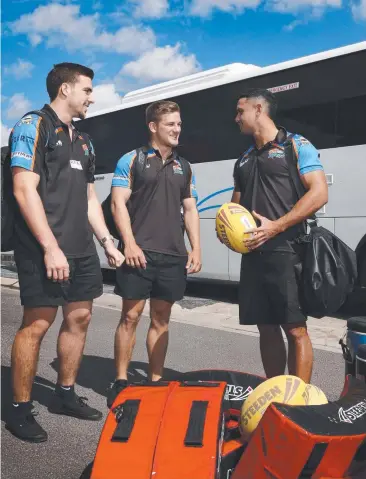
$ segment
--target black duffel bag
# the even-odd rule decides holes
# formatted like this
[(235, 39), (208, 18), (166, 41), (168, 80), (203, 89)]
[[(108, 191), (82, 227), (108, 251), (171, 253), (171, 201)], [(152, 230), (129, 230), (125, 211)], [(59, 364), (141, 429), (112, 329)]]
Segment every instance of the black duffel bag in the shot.
[[(336, 313), (346, 301), (347, 296), (353, 289), (357, 280), (357, 264), (356, 253), (335, 235), (324, 227), (318, 225), (314, 215), (306, 224), (309, 230), (307, 234), (300, 235), (295, 241), (300, 247), (300, 253), (302, 260), (299, 273), (299, 289), (301, 306), (307, 315), (319, 318)], [(300, 178), (297, 166), (297, 158), (291, 141), (285, 149), (291, 179), (295, 190), (299, 199), (305, 194), (306, 190)]]
[(308, 234), (300, 237), (295, 241), (301, 246), (302, 268), (300, 275), (300, 299), (304, 311), (307, 315), (319, 318), (336, 313), (346, 301), (348, 295), (353, 289), (357, 279), (357, 265), (355, 252), (336, 236), (328, 230), (318, 225), (314, 220), (309, 225), (310, 230)]

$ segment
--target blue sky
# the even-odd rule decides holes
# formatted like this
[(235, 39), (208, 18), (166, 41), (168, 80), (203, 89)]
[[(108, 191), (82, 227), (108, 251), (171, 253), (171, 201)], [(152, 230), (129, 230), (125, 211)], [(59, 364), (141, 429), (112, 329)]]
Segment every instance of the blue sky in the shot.
[(63, 1), (52, 2), (48, 0), (14, 0), (3, 5), (2, 28), (2, 68), (1, 121), (2, 145), (6, 142), (7, 129), (13, 126), (19, 117), (31, 108), (38, 108), (48, 101), (44, 79), (54, 63), (69, 61), (85, 64), (95, 69), (95, 110), (115, 105), (120, 102), (124, 93), (135, 89), (235, 62), (263, 66), (366, 40), (366, 0), (133, 0), (122, 2), (97, 0)]

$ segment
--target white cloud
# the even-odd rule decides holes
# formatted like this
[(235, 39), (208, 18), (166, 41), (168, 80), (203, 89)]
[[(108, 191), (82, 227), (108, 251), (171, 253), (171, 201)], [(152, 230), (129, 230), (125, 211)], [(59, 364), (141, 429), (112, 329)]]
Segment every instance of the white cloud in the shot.
[(101, 62), (95, 62), (91, 64), (90, 67), (94, 72), (98, 72), (99, 71), (103, 68), (105, 64)]
[(97, 0), (93, 2), (92, 7), (94, 11), (103, 9), (103, 3)]
[(119, 74), (123, 76), (128, 76), (147, 81), (168, 80), (188, 75), (199, 71), (201, 68), (194, 54), (185, 55), (180, 52), (181, 45), (179, 43), (174, 46), (157, 47), (150, 51), (143, 53), (138, 59), (125, 64)]
[(11, 129), (9, 128), (1, 122), (0, 121), (1, 147), (6, 146), (8, 145), (8, 141)]
[(97, 51), (106, 51), (129, 54), (138, 54), (154, 47), (156, 42), (155, 34), (150, 28), (137, 25), (124, 26), (114, 33), (110, 33), (103, 28), (100, 22), (100, 15), (96, 13), (92, 15), (80, 15), (80, 6), (72, 4), (63, 5), (54, 3), (44, 6), (40, 6), (31, 13), (22, 15), (19, 19), (11, 23), (10, 27), (13, 34), (26, 34), (34, 47), (43, 41), (49, 46), (62, 47), (69, 51), (88, 48)]
[(361, 1), (357, 3), (353, 3), (352, 7), (352, 11), (353, 15), (356, 20), (366, 20), (366, 0), (359, 0)]
[(292, 31), (297, 27), (301, 25), (303, 25), (307, 23), (307, 21), (305, 20), (294, 20), (289, 24), (284, 27), (284, 30), (287, 31)]
[(114, 84), (102, 84), (97, 86), (93, 90), (93, 95), (95, 103), (89, 107), (88, 112), (91, 113), (115, 106), (122, 103), (122, 96), (117, 93), (116, 88)]
[(17, 93), (9, 98), (8, 107), (6, 113), (8, 120), (15, 120), (19, 119), (26, 113), (31, 109), (31, 102), (25, 97), (24, 93)]
[(140, 18), (160, 18), (164, 17), (167, 13), (169, 8), (168, 0), (131, 0), (135, 7), (134, 12), (134, 16)]
[[(262, 4), (268, 9), (283, 13), (297, 13), (301, 11), (310, 11), (313, 16), (321, 16), (326, 8), (338, 8), (342, 7), (343, 0), (192, 0), (190, 11), (191, 14), (204, 17), (210, 15), (215, 9), (230, 13), (240, 13), (247, 9), (255, 9)], [(366, 3), (366, 0), (361, 0), (362, 3)]]
[(4, 66), (4, 71), (5, 75), (9, 75), (14, 76), (18, 81), (18, 79), (27, 78), (31, 77), (32, 71), (34, 69), (34, 65), (30, 62), (20, 59), (18, 59), (17, 62), (7, 66)]
[(267, 6), (273, 10), (282, 13), (296, 13), (303, 10), (310, 10), (313, 14), (317, 15), (323, 12), (327, 8), (342, 8), (342, 0), (267, 0)]
[(28, 37), (32, 46), (36, 47), (37, 46), (42, 42), (42, 36), (37, 33), (31, 33), (27, 35), (29, 36)]
[(250, 8), (254, 9), (260, 5), (261, 0), (193, 0), (191, 7), (191, 14), (204, 17), (210, 15), (215, 9), (231, 13), (238, 13), (242, 12), (245, 8)]

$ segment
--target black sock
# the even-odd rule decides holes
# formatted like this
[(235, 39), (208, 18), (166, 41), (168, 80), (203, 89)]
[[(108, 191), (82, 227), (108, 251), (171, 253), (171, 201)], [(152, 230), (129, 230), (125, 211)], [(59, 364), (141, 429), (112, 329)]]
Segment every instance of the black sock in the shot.
[(128, 381), (124, 379), (118, 379), (115, 381), (115, 385), (118, 386), (126, 386), (128, 383)]
[(59, 394), (64, 397), (69, 397), (73, 395), (74, 395), (74, 385), (69, 386), (61, 385), (57, 383), (56, 386), (55, 391), (58, 395)]
[(19, 413), (22, 413), (27, 411), (31, 409), (32, 405), (32, 403), (31, 401), (28, 401), (24, 402), (13, 402), (12, 405), (13, 411), (15, 411)]

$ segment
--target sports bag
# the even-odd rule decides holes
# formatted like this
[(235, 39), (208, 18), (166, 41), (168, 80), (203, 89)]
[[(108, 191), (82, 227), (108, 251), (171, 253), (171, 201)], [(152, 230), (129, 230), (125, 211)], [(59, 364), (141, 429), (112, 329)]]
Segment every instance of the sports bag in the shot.
[[(15, 216), (16, 214), (17, 204), (13, 192), (13, 182), (11, 168), (11, 159), (10, 144), (12, 136), (11, 132), (9, 139), (8, 146), (1, 147), (1, 251), (4, 252), (12, 251), (14, 247)], [(51, 120), (46, 112), (42, 110), (35, 110), (27, 113), (23, 117), (33, 114), (41, 116), (45, 123), (48, 134), (47, 141), (48, 150), (51, 151), (55, 146), (57, 140), (53, 125)]]
[[(302, 262), (301, 270), (297, 271), (300, 282), (300, 301), (304, 312), (308, 315), (319, 318), (332, 314), (339, 310), (352, 290), (357, 280), (357, 264), (356, 253), (334, 234), (322, 226), (318, 226), (316, 217), (314, 216), (306, 223), (310, 231), (299, 236), (295, 241), (300, 247)], [(285, 154), (293, 187), (299, 199), (305, 194), (306, 190), (300, 178), (297, 166), (297, 158), (295, 149), (291, 141), (287, 141), (285, 147)]]

